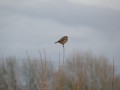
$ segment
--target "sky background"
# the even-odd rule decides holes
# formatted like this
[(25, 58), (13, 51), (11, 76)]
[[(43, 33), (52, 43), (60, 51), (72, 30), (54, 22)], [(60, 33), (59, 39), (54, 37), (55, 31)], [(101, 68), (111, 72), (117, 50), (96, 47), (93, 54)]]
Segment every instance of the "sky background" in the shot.
[(120, 65), (120, 4), (120, 0), (0, 0), (0, 54), (6, 56), (26, 57), (26, 50), (31, 57), (35, 57), (39, 56), (39, 50), (43, 52), (43, 48), (45, 49), (47, 56), (54, 60), (59, 57), (59, 50), (62, 54), (62, 46), (58, 44), (54, 44), (55, 40), (56, 41), (63, 36), (66, 35), (70, 38), (68, 42), (65, 46), (66, 52), (66, 57), (67, 57), (72, 53), (77, 50), (81, 52), (91, 52), (96, 55), (103, 55), (107, 57), (108, 57), (111, 61), (114, 57), (116, 64)]

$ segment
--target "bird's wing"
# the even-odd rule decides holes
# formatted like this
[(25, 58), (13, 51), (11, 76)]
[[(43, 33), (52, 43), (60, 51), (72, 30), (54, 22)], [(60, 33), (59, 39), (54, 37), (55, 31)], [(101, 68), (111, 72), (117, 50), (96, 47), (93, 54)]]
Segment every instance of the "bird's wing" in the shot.
[(63, 42), (65, 39), (65, 37), (63, 37), (59, 40), (57, 41), (59, 42)]

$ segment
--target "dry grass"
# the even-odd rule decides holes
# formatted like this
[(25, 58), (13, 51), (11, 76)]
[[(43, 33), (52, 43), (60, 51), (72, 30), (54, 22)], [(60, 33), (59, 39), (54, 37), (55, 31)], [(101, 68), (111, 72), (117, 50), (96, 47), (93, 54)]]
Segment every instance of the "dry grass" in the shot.
[(42, 58), (42, 55), (40, 51), (39, 50), (39, 55), (40, 55), (39, 59), (33, 59), (29, 56), (28, 52), (26, 52), (27, 56), (27, 60), (20, 62), (21, 63), (20, 65), (16, 58), (10, 58), (12, 57), (6, 58), (1, 57), (0, 64), (0, 90), (120, 90), (120, 84), (119, 86), (120, 79), (120, 75), (115, 76), (114, 64), (109, 63), (107, 59), (104, 57), (95, 57), (92, 55), (87, 53), (87, 54), (74, 53), (74, 54), (67, 58), (69, 59), (65, 60), (65, 51), (63, 51), (63, 56), (62, 58), (63, 62), (61, 63), (61, 54), (59, 51), (59, 61), (58, 70), (56, 70), (54, 66), (52, 60), (51, 62), (50, 58), (48, 59), (44, 49), (43, 50), (44, 55)]

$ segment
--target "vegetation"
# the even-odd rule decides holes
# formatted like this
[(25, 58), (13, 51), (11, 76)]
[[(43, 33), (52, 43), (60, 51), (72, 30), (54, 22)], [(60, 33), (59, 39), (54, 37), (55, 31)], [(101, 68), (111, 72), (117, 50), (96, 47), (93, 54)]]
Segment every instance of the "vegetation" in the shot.
[(96, 57), (89, 53), (86, 53), (82, 54), (77, 52), (67, 58), (64, 63), (60, 63), (62, 60), (59, 59), (59, 65), (57, 70), (55, 65), (54, 67), (54, 62), (50, 62), (52, 61), (45, 56), (45, 58), (43, 59), (40, 54), (40, 58), (38, 59), (31, 59), (27, 53), (28, 58), (26, 60), (22, 61), (20, 61), (13, 57), (5, 58), (1, 58), (0, 63), (0, 90), (120, 90), (120, 76), (118, 73), (116, 76), (114, 68), (114, 63), (109, 63), (108, 59), (106, 57), (102, 56)]

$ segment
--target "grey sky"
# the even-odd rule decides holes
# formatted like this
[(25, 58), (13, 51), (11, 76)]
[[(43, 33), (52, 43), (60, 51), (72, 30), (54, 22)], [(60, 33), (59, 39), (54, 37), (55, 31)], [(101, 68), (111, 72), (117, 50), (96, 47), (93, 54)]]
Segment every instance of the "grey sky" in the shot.
[[(112, 1), (104, 0), (97, 0), (98, 2), (94, 0), (90, 0), (91, 2), (87, 0), (74, 0), (76, 1), (70, 0), (44, 0), (46, 1), (40, 0), (16, 0), (18, 1), (12, 0), (1, 0), (0, 3), (0, 53), (4, 53), (5, 56), (13, 56), (15, 55), (20, 57), (24, 57), (26, 56), (25, 51), (27, 50), (31, 56), (35, 57), (38, 56), (38, 51), (44, 48), (45, 49), (47, 54), (52, 58), (54, 57), (58, 59), (58, 55), (59, 49), (62, 53), (62, 46), (58, 44), (58, 45), (54, 44), (54, 42), (64, 35), (68, 35), (69, 39), (69, 42), (65, 45), (66, 47), (66, 54), (68, 55), (74, 51), (74, 50), (78, 50), (82, 52), (91, 51), (95, 54), (98, 55), (98, 54), (102, 54), (106, 56), (111, 59), (114, 57), (118, 62), (120, 58), (120, 7), (116, 4), (120, 3), (120, 1), (118, 0), (110, 0)], [(116, 3), (111, 3), (114, 2)]]

